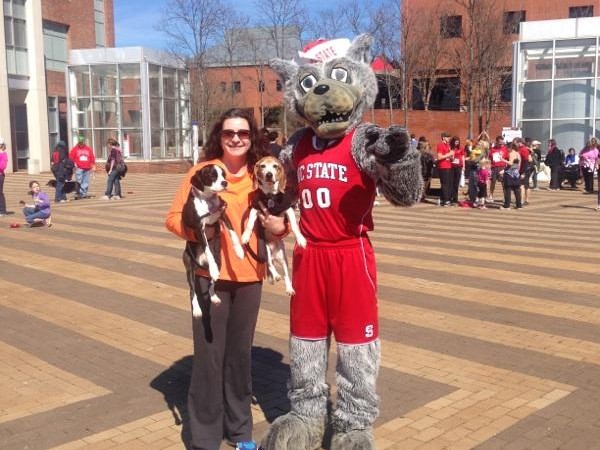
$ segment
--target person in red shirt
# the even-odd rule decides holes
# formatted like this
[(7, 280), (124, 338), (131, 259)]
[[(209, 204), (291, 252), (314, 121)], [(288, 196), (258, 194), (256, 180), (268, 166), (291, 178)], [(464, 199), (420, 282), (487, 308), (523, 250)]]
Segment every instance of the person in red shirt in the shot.
[(519, 171), (522, 179), (521, 190), (522, 205), (528, 205), (528, 201), (530, 192), (530, 178), (534, 169), (533, 168), (533, 163), (532, 152), (529, 147), (525, 145), (523, 139), (519, 138), (515, 138), (514, 141), (518, 146), (518, 150), (521, 160)]
[(461, 145), (460, 137), (454, 135), (449, 142), (451, 151), (453, 151), (453, 156), (451, 160), (452, 182), (452, 188), (450, 196), (451, 204), (458, 204), (458, 196), (460, 181), (463, 175), (465, 156), (464, 148)]
[(86, 198), (88, 197), (88, 190), (90, 182), (90, 175), (96, 169), (94, 152), (90, 147), (85, 144), (85, 136), (79, 134), (78, 139), (78, 143), (70, 150), (69, 157), (75, 165), (75, 174), (76, 180), (79, 184), (79, 189), (75, 196), (75, 199)]
[(493, 197), (497, 180), (502, 184), (502, 177), (508, 162), (508, 150), (505, 144), (505, 139), (501, 136), (497, 136), (495, 142), (490, 151), (489, 157), (492, 162), (491, 171), (490, 194), (490, 200), (493, 201)]
[(437, 166), (441, 187), (440, 206), (451, 206), (451, 192), (453, 184), (452, 171), (452, 160), (454, 156), (454, 151), (450, 148), (449, 141), (450, 135), (444, 131), (441, 135), (441, 140), (437, 146)]

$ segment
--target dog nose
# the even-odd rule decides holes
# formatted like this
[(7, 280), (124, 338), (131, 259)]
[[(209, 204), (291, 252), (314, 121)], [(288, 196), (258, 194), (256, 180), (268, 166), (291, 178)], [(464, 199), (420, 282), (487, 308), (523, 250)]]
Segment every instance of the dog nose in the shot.
[(273, 179), (273, 173), (269, 172), (268, 171), (265, 175), (265, 177), (268, 181), (272, 181)]
[(228, 182), (226, 181), (222, 181), (222, 187), (226, 188), (228, 186)]
[(313, 92), (317, 95), (322, 95), (329, 91), (329, 86), (322, 84), (314, 88)]

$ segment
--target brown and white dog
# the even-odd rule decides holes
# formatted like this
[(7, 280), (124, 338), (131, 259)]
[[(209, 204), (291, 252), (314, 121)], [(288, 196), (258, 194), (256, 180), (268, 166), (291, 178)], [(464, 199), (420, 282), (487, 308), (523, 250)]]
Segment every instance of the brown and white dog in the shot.
[[(306, 247), (306, 239), (301, 233), (295, 216), (292, 197), (285, 194), (286, 177), (282, 165), (276, 157), (266, 156), (257, 161), (254, 167), (254, 180), (255, 190), (252, 197), (252, 203), (247, 224), (242, 235), (242, 243), (248, 244), (260, 209), (259, 202), (266, 207), (270, 214), (278, 216), (286, 215), (297, 244), (303, 248)], [(278, 262), (284, 273), (285, 293), (290, 296), (295, 293), (292, 284), (283, 240), (267, 235), (267, 260), (268, 278), (270, 282), (278, 281), (282, 278), (273, 263)]]
[[(195, 283), (195, 269), (199, 267), (207, 267), (211, 281), (209, 287), (210, 301), (217, 306), (221, 301), (215, 292), (214, 286), (219, 277), (220, 268), (206, 235), (206, 226), (218, 223), (224, 225), (231, 238), (236, 256), (243, 260), (244, 252), (238, 237), (225, 213), (227, 204), (217, 195), (227, 188), (228, 183), (225, 177), (225, 172), (220, 166), (209, 164), (196, 171), (190, 180), (191, 190), (182, 212), (182, 220), (184, 225), (194, 231), (197, 242), (188, 241), (183, 257), (191, 293), (193, 292), (191, 300), (193, 317), (198, 318), (202, 315)], [(215, 236), (217, 239), (220, 232), (220, 227)]]

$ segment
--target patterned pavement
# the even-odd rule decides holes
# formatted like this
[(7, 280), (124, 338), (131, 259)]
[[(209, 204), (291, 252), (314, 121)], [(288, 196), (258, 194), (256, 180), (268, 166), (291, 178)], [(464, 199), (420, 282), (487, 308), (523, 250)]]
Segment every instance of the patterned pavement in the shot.
[[(600, 449), (600, 241), (600, 213), (595, 211), (596, 197), (569, 190), (557, 192), (537, 191), (532, 194), (531, 205), (522, 210), (443, 208), (424, 203), (409, 209), (395, 209), (384, 202), (375, 209), (376, 231), (371, 234), (378, 256), (383, 357), (378, 387), (382, 409), (375, 430), (379, 450), (501, 449), (505, 450)], [(54, 206), (52, 228), (9, 228), (10, 222), (23, 222), (18, 207), (31, 177), (25, 174), (8, 174), (5, 185), (9, 208), (18, 212), (0, 219), (0, 449), (184, 449), (188, 438), (185, 404), (192, 350), (188, 297), (181, 259), (182, 242), (164, 230), (163, 219), (182, 174), (128, 174), (123, 183), (125, 198), (119, 201), (100, 201), (107, 177), (98, 174), (90, 190), (97, 197)], [(281, 285), (266, 285), (254, 346), (254, 388), (257, 401), (253, 408), (256, 435), (259, 439), (273, 419), (289, 409), (284, 386), (289, 373), (287, 353), (288, 304)], [(36, 177), (44, 185), (49, 175)]]

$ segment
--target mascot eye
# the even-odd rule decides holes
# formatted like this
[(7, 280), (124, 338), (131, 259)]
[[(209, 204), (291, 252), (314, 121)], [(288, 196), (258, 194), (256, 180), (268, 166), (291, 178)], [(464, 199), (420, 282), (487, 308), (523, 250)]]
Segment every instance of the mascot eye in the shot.
[(337, 81), (344, 82), (344, 83), (348, 81), (348, 71), (345, 69), (338, 67), (332, 70), (331, 74), (331, 78)]
[(311, 74), (306, 76), (300, 81), (300, 85), (302, 89), (306, 92), (310, 90), (316, 85), (317, 81), (316, 77)]

